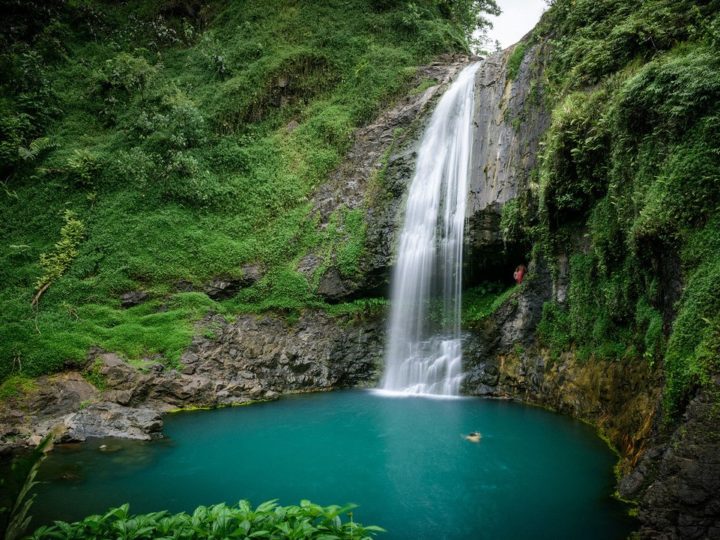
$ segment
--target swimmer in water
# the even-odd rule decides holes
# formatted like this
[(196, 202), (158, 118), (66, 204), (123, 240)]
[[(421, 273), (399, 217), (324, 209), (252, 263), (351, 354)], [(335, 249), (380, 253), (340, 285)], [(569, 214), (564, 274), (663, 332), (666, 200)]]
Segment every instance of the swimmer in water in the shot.
[(465, 436), (465, 439), (471, 442), (475, 443), (479, 443), (482, 437), (482, 435), (478, 432), (471, 432), (471, 433)]

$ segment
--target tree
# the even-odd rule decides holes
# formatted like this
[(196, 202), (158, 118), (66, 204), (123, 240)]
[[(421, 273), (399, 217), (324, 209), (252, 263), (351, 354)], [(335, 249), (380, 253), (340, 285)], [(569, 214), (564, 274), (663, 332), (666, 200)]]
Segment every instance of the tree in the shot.
[(449, 16), (459, 24), (469, 42), (472, 41), (472, 36), (478, 30), (480, 34), (484, 34), (493, 25), (486, 15), (491, 15), (495, 16), (500, 15), (501, 11), (495, 0), (439, 0), (439, 6), (443, 13)]

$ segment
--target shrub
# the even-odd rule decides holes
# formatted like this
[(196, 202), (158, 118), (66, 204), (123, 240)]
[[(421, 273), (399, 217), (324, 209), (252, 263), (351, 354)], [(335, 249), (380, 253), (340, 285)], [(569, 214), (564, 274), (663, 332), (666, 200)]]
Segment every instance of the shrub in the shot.
[(514, 48), (507, 62), (507, 76), (508, 80), (513, 80), (517, 77), (521, 65), (527, 50), (527, 44), (524, 42), (519, 42)]
[(717, 3), (685, 0), (620, 1), (556, 0), (537, 31), (554, 37), (549, 70), (549, 94), (554, 96), (555, 110), (540, 163), (542, 227), (537, 231), (543, 249), (572, 253), (567, 307), (547, 304), (538, 331), (542, 340), (554, 353), (574, 347), (579, 357), (643, 357), (653, 363), (662, 359), (666, 376), (665, 409), (670, 418), (680, 413), (698, 386), (708, 386), (719, 368), (716, 360), (719, 301), (716, 290), (720, 209), (720, 152), (717, 144), (720, 139), (720, 67), (714, 45), (718, 22)]
[(596, 199), (604, 194), (608, 179), (607, 175), (610, 134), (606, 120), (597, 112), (603, 110), (607, 95), (606, 91), (599, 90), (594, 92), (577, 92), (570, 95), (554, 111), (552, 124), (548, 133), (546, 146), (542, 159), (541, 180), (541, 203), (551, 219), (551, 224), (568, 217), (576, 217), (585, 213)]
[(508, 201), (503, 205), (501, 210), (500, 231), (503, 242), (506, 243), (516, 241), (520, 239), (522, 235), (522, 219), (519, 202), (517, 198)]
[(63, 275), (78, 254), (78, 247), (85, 233), (85, 226), (76, 216), (74, 212), (66, 210), (64, 214), (65, 223), (60, 231), (60, 240), (56, 243), (52, 252), (40, 254), (40, 265), (44, 272), (38, 279), (36, 283), (36, 294), (32, 302), (36, 305), (41, 296), (53, 282)]
[[(274, 500), (266, 502), (253, 509), (248, 501), (242, 500), (236, 505), (219, 504), (207, 507), (201, 505), (191, 515), (183, 513), (173, 515), (166, 512), (158, 512), (141, 515), (131, 515), (127, 504), (110, 510), (103, 515), (94, 515), (74, 523), (58, 522), (54, 525), (40, 528), (30, 537), (34, 540), (51, 538), (62, 539), (90, 539), (113, 538), (122, 532), (123, 537), (139, 540), (160, 538), (217, 539), (236, 538), (295, 539), (344, 539), (365, 540), (384, 530), (376, 526), (364, 526), (354, 522), (351, 515), (355, 505), (322, 507), (304, 499), (298, 506), (278, 506)], [(342, 520), (342, 516), (349, 516), (347, 521)]]
[(570, 330), (569, 315), (567, 309), (555, 302), (545, 302), (543, 306), (542, 317), (537, 329), (537, 334), (541, 343), (549, 349), (554, 356), (558, 356), (560, 352), (568, 350), (572, 342)]
[(81, 187), (90, 187), (94, 185), (97, 176), (101, 169), (101, 165), (98, 155), (93, 151), (86, 149), (75, 149), (66, 160), (66, 168), (68, 176), (72, 182)]
[(711, 374), (718, 368), (717, 359), (719, 342), (717, 338), (720, 308), (720, 290), (717, 286), (720, 275), (720, 259), (716, 255), (699, 267), (690, 277), (668, 343), (665, 361), (667, 376), (665, 399), (666, 411), (671, 415), (681, 411), (695, 386), (699, 384), (711, 384)]
[(145, 58), (132, 55), (126, 52), (120, 52), (114, 58), (107, 60), (101, 71), (97, 74), (97, 83), (100, 87), (102, 91), (106, 93), (114, 91), (118, 91), (130, 95), (143, 90), (157, 71), (155, 67), (149, 64)]

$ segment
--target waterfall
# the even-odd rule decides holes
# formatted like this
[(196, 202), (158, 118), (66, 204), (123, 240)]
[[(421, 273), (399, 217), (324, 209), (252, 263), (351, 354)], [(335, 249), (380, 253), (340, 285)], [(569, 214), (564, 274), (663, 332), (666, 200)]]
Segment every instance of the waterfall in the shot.
[(385, 372), (381, 385), (382, 390), (412, 394), (458, 395), (462, 376), (461, 313), (462, 260), (465, 211), (472, 144), (472, 120), (474, 101), (474, 80), (479, 64), (475, 63), (465, 68), (439, 101), (423, 137), (418, 153), (415, 173), (409, 191), (403, 227), (399, 243), (397, 263), (392, 277), (391, 310)]

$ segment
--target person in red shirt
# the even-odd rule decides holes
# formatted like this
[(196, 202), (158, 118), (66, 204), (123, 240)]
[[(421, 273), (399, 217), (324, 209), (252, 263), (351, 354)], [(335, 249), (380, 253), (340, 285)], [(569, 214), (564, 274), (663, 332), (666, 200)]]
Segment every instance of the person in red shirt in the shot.
[(523, 280), (524, 276), (527, 271), (527, 269), (524, 265), (520, 264), (522, 265), (517, 266), (513, 274), (513, 278), (514, 278), (517, 284), (521, 284)]

